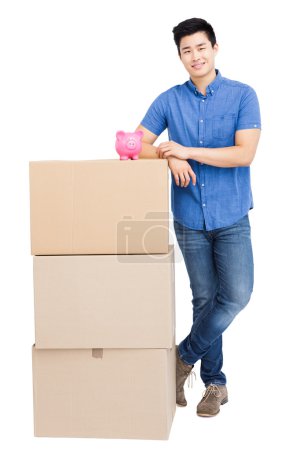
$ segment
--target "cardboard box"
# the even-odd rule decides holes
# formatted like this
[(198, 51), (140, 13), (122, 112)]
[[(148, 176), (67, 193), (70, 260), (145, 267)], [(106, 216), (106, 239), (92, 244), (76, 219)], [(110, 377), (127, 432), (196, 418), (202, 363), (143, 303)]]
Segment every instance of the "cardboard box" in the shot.
[(36, 349), (34, 345), (32, 350), (33, 364), (34, 424), (34, 436), (59, 437), (129, 438), (134, 439), (168, 439), (176, 406), (175, 391), (175, 348), (169, 349), (97, 349), (52, 350)]
[(77, 254), (123, 254), (168, 253), (169, 221), (168, 165), (166, 160), (156, 159), (142, 159), (134, 161), (107, 160), (73, 161), (30, 161), (30, 204), (31, 250), (32, 255)]
[(170, 246), (168, 254), (156, 255), (89, 255), (33, 256), (35, 315), (36, 348), (94, 348), (98, 347), (111, 348), (171, 348), (175, 333), (175, 292), (174, 269), (174, 246)]

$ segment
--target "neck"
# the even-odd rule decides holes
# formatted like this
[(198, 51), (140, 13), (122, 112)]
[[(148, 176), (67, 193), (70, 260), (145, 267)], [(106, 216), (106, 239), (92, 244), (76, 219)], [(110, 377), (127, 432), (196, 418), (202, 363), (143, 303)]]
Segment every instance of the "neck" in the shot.
[(216, 78), (216, 74), (215, 69), (214, 67), (210, 72), (203, 77), (191, 77), (191, 79), (194, 84), (197, 88), (199, 92), (200, 92), (204, 95), (206, 95), (206, 89), (209, 84)]

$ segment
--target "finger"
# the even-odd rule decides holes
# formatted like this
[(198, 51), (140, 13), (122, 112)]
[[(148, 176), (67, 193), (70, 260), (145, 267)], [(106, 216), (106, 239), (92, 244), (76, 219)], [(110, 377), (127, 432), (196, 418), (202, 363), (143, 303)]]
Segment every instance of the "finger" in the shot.
[(177, 186), (179, 186), (179, 177), (178, 173), (174, 173), (173, 176), (174, 174), (174, 179)]
[(185, 178), (183, 173), (181, 173), (179, 174), (181, 183), (181, 187), (184, 187), (185, 182)]
[(184, 173), (185, 179), (185, 183), (184, 187), (187, 187), (190, 181), (190, 177), (187, 171), (185, 172)]
[(170, 150), (166, 151), (164, 151), (163, 156), (163, 158), (167, 158), (173, 154), (174, 153)]
[(159, 158), (162, 159), (163, 157), (163, 153), (160, 148), (159, 153)]
[(166, 153), (171, 151), (171, 149), (169, 148), (164, 148), (160, 150), (160, 153), (163, 155)]
[(168, 150), (164, 148), (160, 148), (160, 150), (159, 150), (161, 155), (162, 155)]
[(190, 177), (191, 175), (193, 185), (195, 186), (196, 184), (196, 175), (192, 169), (189, 170)]

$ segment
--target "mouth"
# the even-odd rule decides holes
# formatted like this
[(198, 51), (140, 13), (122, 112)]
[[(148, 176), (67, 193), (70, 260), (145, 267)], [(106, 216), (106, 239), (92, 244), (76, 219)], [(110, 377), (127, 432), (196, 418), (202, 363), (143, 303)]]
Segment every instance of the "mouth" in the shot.
[(199, 63), (201, 62), (198, 62), (194, 64), (191, 66), (195, 69), (200, 69), (204, 66), (205, 62)]

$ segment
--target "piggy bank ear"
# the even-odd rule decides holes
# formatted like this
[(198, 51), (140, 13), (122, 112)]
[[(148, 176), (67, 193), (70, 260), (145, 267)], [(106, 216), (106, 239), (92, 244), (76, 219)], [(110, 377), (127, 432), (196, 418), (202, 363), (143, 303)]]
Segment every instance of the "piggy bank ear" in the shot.
[(136, 130), (136, 134), (141, 138), (144, 136), (144, 132), (142, 130), (138, 130), (137, 132)]
[(124, 137), (125, 136), (125, 132), (123, 131), (118, 131), (116, 134), (117, 139), (120, 139)]

